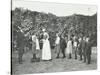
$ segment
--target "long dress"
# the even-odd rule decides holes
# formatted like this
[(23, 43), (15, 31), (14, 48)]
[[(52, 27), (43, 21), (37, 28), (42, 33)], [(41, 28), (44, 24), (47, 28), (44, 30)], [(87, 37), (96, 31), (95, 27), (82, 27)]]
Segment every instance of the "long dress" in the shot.
[(44, 38), (46, 35), (46, 39), (43, 39), (43, 43), (42, 54), (42, 60), (50, 60), (51, 58), (51, 52), (50, 43), (48, 39), (49, 39), (49, 37), (48, 33), (45, 32), (44, 34)]
[(70, 39), (67, 44), (66, 53), (67, 54), (72, 54), (72, 41)]

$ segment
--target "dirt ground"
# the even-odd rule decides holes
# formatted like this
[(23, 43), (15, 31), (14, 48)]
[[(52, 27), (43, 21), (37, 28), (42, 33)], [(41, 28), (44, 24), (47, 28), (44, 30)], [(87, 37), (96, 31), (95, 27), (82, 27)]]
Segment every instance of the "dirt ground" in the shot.
[[(53, 49), (52, 52), (52, 61), (42, 61), (42, 59), (40, 62), (36, 62), (32, 63), (30, 61), (32, 57), (32, 55), (31, 51), (28, 52), (24, 54), (23, 59), (23, 64), (18, 64), (17, 53), (14, 53), (12, 56), (12, 69), (13, 75), (26, 74), (40, 73), (44, 73), (57, 72), (64, 72), (73, 71), (77, 71), (92, 70), (96, 70), (97, 68), (97, 51), (95, 46), (92, 50), (91, 60), (91, 64), (87, 65), (86, 63), (83, 63), (83, 61), (79, 61), (79, 56), (77, 60), (74, 59), (74, 56), (72, 56), (72, 59), (68, 59), (67, 57), (63, 59), (62, 56), (62, 54), (60, 54), (60, 58), (58, 59), (56, 59), (56, 55)], [(41, 51), (39, 51), (37, 56), (40, 57), (41, 60), (41, 55)]]

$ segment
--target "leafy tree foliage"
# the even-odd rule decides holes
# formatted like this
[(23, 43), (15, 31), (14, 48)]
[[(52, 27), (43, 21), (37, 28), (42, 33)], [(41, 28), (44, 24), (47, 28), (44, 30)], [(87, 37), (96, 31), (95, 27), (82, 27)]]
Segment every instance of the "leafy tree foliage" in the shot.
[(12, 32), (13, 38), (12, 42), (13, 41), (17, 40), (15, 39), (17, 35), (16, 36), (17, 32), (17, 31), (19, 28), (24, 31), (24, 35), (26, 36), (28, 40), (31, 38), (31, 34), (35, 32), (36, 31), (40, 32), (39, 31), (43, 28), (46, 28), (49, 34), (50, 34), (51, 46), (52, 44), (53, 42), (54, 44), (55, 36), (56, 32), (61, 32), (59, 33), (63, 32), (65, 36), (67, 34), (73, 35), (75, 34), (80, 35), (78, 34), (82, 33), (86, 35), (90, 34), (93, 35), (93, 40), (95, 41), (95, 45), (96, 45), (97, 35), (97, 13), (91, 16), (86, 16), (78, 14), (74, 14), (70, 16), (61, 17), (51, 14), (53, 13), (48, 13), (33, 11), (26, 9), (20, 8), (16, 8), (16, 9), (11, 11), (12, 19), (12, 23), (11, 21), (12, 25), (11, 24), (12, 28)]

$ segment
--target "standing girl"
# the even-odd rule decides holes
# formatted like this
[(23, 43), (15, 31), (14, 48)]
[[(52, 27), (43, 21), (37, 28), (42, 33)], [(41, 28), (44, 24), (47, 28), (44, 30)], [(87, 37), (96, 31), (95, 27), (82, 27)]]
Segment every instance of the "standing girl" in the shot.
[(67, 44), (66, 53), (67, 53), (69, 57), (67, 58), (71, 59), (72, 57), (71, 58), (72, 54), (72, 41), (71, 37), (70, 37)]

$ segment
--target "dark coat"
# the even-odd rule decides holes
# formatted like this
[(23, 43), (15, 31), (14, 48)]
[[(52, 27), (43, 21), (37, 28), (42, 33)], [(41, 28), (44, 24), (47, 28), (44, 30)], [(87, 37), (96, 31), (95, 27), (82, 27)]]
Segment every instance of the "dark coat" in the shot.
[(92, 48), (91, 43), (90, 41), (86, 43), (86, 55), (91, 55), (91, 46)]
[(86, 42), (83, 40), (82, 39), (81, 46), (84, 53), (86, 49)]
[(17, 43), (18, 51), (20, 54), (24, 53), (24, 51), (25, 39), (24, 34), (23, 34), (20, 32), (18, 32), (17, 35)]
[(60, 41), (60, 49), (64, 50), (66, 47), (66, 42), (64, 38), (61, 38)]
[(82, 53), (82, 41), (78, 43), (79, 47), (78, 45), (78, 54), (81, 55)]
[(23, 34), (20, 32), (18, 32), (17, 37), (17, 44), (18, 46), (22, 46), (24, 44), (24, 40), (25, 40), (24, 34)]

